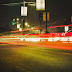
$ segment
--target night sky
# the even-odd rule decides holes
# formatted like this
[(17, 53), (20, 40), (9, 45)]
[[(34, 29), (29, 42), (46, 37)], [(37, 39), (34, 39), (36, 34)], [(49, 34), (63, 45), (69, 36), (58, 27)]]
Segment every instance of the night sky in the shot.
[[(50, 11), (51, 13), (50, 17), (51, 15), (50, 20), (56, 20), (62, 18), (70, 18), (72, 15), (72, 5), (70, 0), (46, 0), (46, 9)], [(24, 0), (22, 0), (1, 0), (0, 3), (0, 27), (1, 27), (11, 24), (11, 20), (14, 18), (18, 18), (17, 17), (21, 18), (20, 13), (20, 7), (21, 5), (14, 6), (10, 7), (12, 6), (8, 7), (9, 6), (4, 6), (1, 4), (8, 3), (21, 2)], [(32, 25), (38, 25), (39, 23), (38, 11), (35, 10), (35, 7), (32, 7), (28, 6), (28, 15), (26, 19), (27, 22)], [(26, 1), (36, 1), (34, 0), (25, 0)]]

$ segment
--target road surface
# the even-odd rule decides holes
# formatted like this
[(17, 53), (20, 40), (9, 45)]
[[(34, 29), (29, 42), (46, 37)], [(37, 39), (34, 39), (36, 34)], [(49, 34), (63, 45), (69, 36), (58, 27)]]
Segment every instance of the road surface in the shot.
[(72, 51), (70, 50), (64, 50), (51, 48), (39, 47), (33, 46), (17, 45), (16, 45), (0, 44), (0, 72), (72, 72)]

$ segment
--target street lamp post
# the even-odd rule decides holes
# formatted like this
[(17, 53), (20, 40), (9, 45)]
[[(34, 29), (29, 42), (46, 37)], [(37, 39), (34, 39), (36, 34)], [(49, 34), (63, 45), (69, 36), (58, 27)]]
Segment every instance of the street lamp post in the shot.
[(42, 21), (41, 17), (42, 18), (41, 14), (41, 10), (40, 9), (39, 14), (40, 25), (39, 30), (40, 28), (40, 35), (41, 33), (41, 19)]
[(39, 12), (39, 16), (40, 24), (40, 35), (41, 33), (41, 13), (44, 9), (45, 11), (45, 0), (36, 0), (36, 10), (40, 11)]
[(21, 16), (23, 16), (23, 29), (25, 26), (25, 21), (24, 16), (27, 16), (27, 7), (25, 5), (26, 3), (31, 5), (32, 4), (36, 3), (34, 2), (26, 2), (23, 0), (23, 6), (21, 8)]

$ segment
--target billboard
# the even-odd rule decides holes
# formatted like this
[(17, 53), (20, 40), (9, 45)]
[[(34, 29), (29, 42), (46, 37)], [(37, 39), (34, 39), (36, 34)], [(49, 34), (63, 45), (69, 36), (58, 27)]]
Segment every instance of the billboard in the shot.
[(27, 7), (21, 6), (21, 16), (27, 16)]
[(45, 10), (45, 0), (36, 0), (36, 10)]

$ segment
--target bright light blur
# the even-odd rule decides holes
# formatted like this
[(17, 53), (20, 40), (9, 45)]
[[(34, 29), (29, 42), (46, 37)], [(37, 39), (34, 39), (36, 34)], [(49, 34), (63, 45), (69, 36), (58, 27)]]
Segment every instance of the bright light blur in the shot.
[(21, 16), (27, 16), (27, 7), (21, 6)]
[(15, 21), (15, 19), (12, 20)]
[(19, 28), (19, 31), (22, 31), (22, 28)]
[(25, 39), (21, 38), (19, 39), (22, 41)]
[(25, 38), (25, 42), (26, 41), (38, 42), (40, 41), (40, 38)]
[(45, 10), (45, 0), (36, 0), (36, 10)]
[(72, 41), (72, 37), (69, 37), (69, 41)]
[(29, 24), (25, 23), (26, 26)]
[(20, 24), (17, 24), (17, 28), (20, 28)]
[(33, 29), (32, 27), (31, 29)]
[[(63, 33), (48, 33), (46, 34), (27, 34), (17, 35), (19, 34), (15, 35), (16, 34), (6, 36), (2, 36), (0, 37), (2, 40), (2, 38), (6, 39), (4, 38), (9, 39), (20, 39), (21, 41), (25, 40), (26, 41), (39, 42), (41, 41), (39, 40), (43, 41), (56, 42), (56, 41), (65, 42), (69, 42), (67, 41), (72, 42), (72, 34), (68, 33), (67, 32), (64, 36)], [(22, 28), (19, 28), (19, 31), (22, 31)]]
[(17, 21), (19, 21), (19, 18), (17, 18)]
[(69, 26), (65, 26), (65, 31), (66, 33), (69, 29)]
[(61, 37), (61, 41), (68, 41), (68, 37)]
[(28, 26), (29, 28), (29, 25)]

